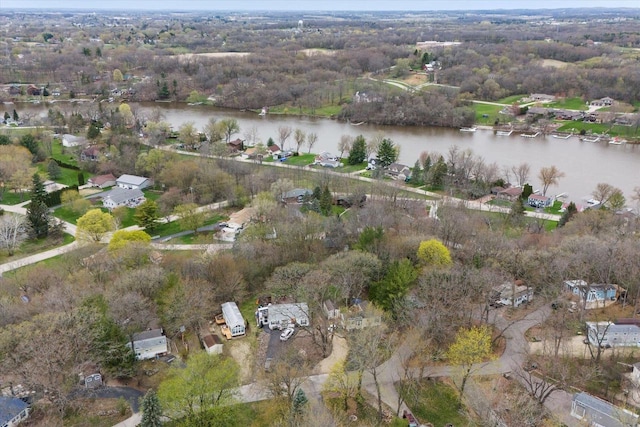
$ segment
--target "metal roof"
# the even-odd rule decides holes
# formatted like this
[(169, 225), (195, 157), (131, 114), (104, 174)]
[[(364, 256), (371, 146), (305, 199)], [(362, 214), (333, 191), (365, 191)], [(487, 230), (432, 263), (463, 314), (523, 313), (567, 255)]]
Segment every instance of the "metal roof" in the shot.
[(245, 326), (245, 322), (243, 317), (236, 303), (234, 302), (226, 302), (221, 305), (224, 319), (228, 327), (232, 330), (234, 326)]
[(120, 176), (117, 180), (118, 183), (121, 183), (133, 185), (140, 185), (142, 184), (150, 178), (138, 176), (125, 174)]
[(144, 193), (139, 189), (134, 189), (114, 188), (108, 192), (104, 197), (103, 195), (103, 200), (108, 198), (116, 204), (120, 204), (129, 200), (136, 199), (142, 197), (144, 197)]
[(11, 397), (0, 396), (0, 425), (4, 425), (10, 421), (19, 414), (26, 408), (29, 406), (28, 404), (19, 398)]
[(575, 394), (573, 399), (575, 403), (590, 409), (584, 416), (591, 422), (606, 427), (618, 427), (637, 426), (638, 416), (629, 411), (614, 405), (602, 399), (596, 397), (584, 392)]

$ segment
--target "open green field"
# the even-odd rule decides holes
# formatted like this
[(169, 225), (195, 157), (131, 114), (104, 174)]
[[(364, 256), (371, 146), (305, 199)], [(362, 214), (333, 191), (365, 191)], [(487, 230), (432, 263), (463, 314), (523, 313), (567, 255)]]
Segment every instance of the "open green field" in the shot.
[(55, 140), (52, 145), (52, 158), (59, 161), (75, 166), (78, 166), (77, 157), (71, 153), (66, 147), (63, 147), (61, 141)]
[[(56, 182), (69, 186), (78, 185), (78, 175), (79, 171), (77, 170), (61, 167), (60, 168), (61, 172), (61, 176), (55, 179), (55, 183)], [(47, 168), (48, 164), (48, 161), (44, 161), (37, 165), (39, 171), (45, 174), (49, 173), (48, 172)], [(94, 175), (87, 172), (83, 172), (85, 182)]]
[(598, 123), (594, 123), (578, 121), (572, 121), (570, 122), (561, 122), (564, 123), (557, 131), (578, 133), (583, 130), (588, 133), (599, 134), (608, 134), (611, 136), (619, 136), (631, 138), (640, 138), (640, 131), (634, 126), (626, 126)]
[(0, 200), (0, 204), (9, 205), (15, 205), (21, 203), (30, 199), (30, 192), (25, 192), (21, 195), (20, 193), (16, 193), (12, 191), (6, 190), (3, 195), (2, 200)]
[(528, 97), (527, 96), (526, 94), (522, 94), (518, 95), (514, 95), (500, 99), (496, 102), (503, 104), (511, 105), (516, 102), (517, 102), (524, 97)]
[(580, 98), (565, 98), (546, 104), (547, 107), (559, 108), (563, 109), (578, 110), (583, 111), (588, 109), (587, 103)]
[(306, 166), (312, 163), (315, 159), (315, 154), (311, 153), (309, 154), (302, 154), (298, 156), (292, 156), (286, 159), (284, 163), (289, 165), (300, 166)]
[(504, 119), (503, 115), (498, 114), (503, 107), (495, 105), (483, 104), (478, 103), (474, 103), (473, 107), (476, 113), (475, 119), (477, 124), (488, 125), (493, 125), (497, 119)]

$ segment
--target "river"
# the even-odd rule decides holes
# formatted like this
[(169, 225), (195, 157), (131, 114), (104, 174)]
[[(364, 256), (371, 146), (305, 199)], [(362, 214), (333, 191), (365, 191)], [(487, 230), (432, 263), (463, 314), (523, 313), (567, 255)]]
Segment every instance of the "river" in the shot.
[[(301, 129), (307, 133), (314, 132), (319, 136), (312, 152), (328, 151), (338, 155), (338, 144), (342, 135), (356, 136), (362, 134), (367, 140), (380, 133), (401, 147), (399, 162), (412, 167), (422, 151), (445, 155), (451, 146), (456, 145), (461, 149), (470, 149), (487, 163), (497, 163), (501, 169), (526, 162), (531, 165), (530, 182), (535, 189), (542, 187), (537, 175), (542, 167), (554, 165), (566, 175), (559, 180), (559, 185), (550, 187), (548, 195), (567, 193), (568, 199), (580, 203), (592, 193), (598, 183), (605, 182), (622, 189), (630, 205), (634, 187), (640, 186), (640, 174), (637, 169), (640, 162), (640, 145), (611, 145), (604, 142), (581, 142), (576, 136), (566, 140), (550, 137), (524, 138), (515, 133), (510, 136), (496, 136), (493, 131), (460, 132), (456, 129), (428, 127), (411, 127), (381, 126), (365, 124), (358, 126), (330, 119), (272, 115), (260, 116), (256, 113), (220, 109), (208, 106), (189, 106), (184, 104), (154, 103), (131, 103), (132, 109), (138, 109), (145, 115), (157, 108), (161, 110), (165, 120), (177, 130), (182, 123), (190, 121), (201, 131), (211, 117), (218, 119), (236, 118), (240, 127), (240, 132), (231, 137), (245, 139), (244, 132), (255, 126), (259, 140), (265, 143), (270, 137), (278, 143), (278, 127), (283, 125)], [(47, 114), (45, 105), (16, 105), (18, 111), (24, 109), (32, 113)], [(288, 140), (285, 148), (294, 147), (293, 134)], [(9, 105), (4, 108), (10, 111), (13, 106)], [(300, 150), (307, 152), (306, 146)]]

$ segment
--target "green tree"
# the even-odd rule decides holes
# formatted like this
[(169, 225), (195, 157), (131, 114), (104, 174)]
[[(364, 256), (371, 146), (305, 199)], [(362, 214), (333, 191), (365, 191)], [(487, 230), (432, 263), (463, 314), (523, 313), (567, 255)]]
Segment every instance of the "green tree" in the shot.
[(47, 165), (47, 169), (48, 175), (51, 180), (55, 180), (59, 178), (62, 174), (62, 170), (58, 164), (55, 160), (51, 159), (48, 163)]
[(39, 174), (35, 173), (32, 178), (31, 201), (27, 209), (27, 219), (30, 229), (30, 235), (35, 238), (42, 238), (48, 236), (52, 223), (52, 218), (47, 205), (46, 204), (46, 199), (47, 195), (42, 181)]
[(572, 200), (572, 202), (570, 202), (565, 211), (558, 222), (558, 227), (562, 227), (567, 224), (566, 223), (570, 221), (573, 216), (578, 212), (575, 204)]
[(84, 173), (81, 171), (79, 171), (77, 175), (78, 185), (81, 186), (85, 184), (85, 182)]
[(423, 185), (424, 183), (424, 172), (422, 169), (420, 160), (418, 159), (415, 163), (411, 173), (411, 178), (410, 180), (412, 184), (419, 185)]
[(525, 208), (522, 199), (518, 198), (512, 203), (508, 216), (509, 220), (512, 225), (516, 226), (521, 223), (525, 216)]
[(320, 197), (319, 202), (320, 211), (322, 215), (326, 216), (330, 215), (332, 210), (333, 198), (330, 191), (327, 186), (325, 186)]
[(82, 47), (82, 54), (88, 57), (91, 57), (92, 54), (90, 49), (88, 47), (84, 47), (83, 49)]
[(102, 57), (102, 52), (100, 47), (96, 47), (95, 52), (95, 56), (98, 57)]
[(48, 32), (46, 32), (42, 34), (44, 42), (46, 43), (47, 42), (52, 38), (54, 37), (54, 35)]
[(240, 127), (238, 121), (232, 117), (228, 119), (223, 119), (218, 122), (221, 130), (222, 135), (224, 135), (225, 141), (229, 143), (232, 135), (240, 131)]
[(5, 146), (11, 144), (11, 139), (6, 135), (2, 134), (1, 136), (0, 134), (0, 146), (5, 145)]
[(148, 199), (136, 208), (134, 216), (137, 225), (138, 225), (146, 230), (153, 231), (157, 225), (158, 220), (160, 216), (159, 209), (157, 203), (150, 199)]
[(440, 156), (436, 163), (429, 168), (427, 183), (430, 187), (436, 189), (443, 188), (446, 176), (448, 172), (448, 168), (442, 156)]
[(532, 193), (533, 195), (533, 189), (532, 185), (528, 184), (524, 184), (522, 193), (521, 194), (521, 200), (528, 200), (529, 197)]
[(431, 239), (421, 242), (417, 251), (417, 257), (424, 266), (443, 267), (447, 267), (453, 264), (450, 253), (447, 247), (443, 243), (436, 239)]
[(380, 226), (376, 227), (367, 226), (362, 231), (359, 236), (358, 241), (355, 245), (355, 248), (359, 250), (374, 253), (376, 253), (379, 246), (384, 236), (384, 228)]
[(410, 288), (418, 277), (418, 273), (409, 260), (405, 258), (399, 261), (393, 261), (389, 267), (387, 273), (383, 279), (373, 285), (370, 293), (373, 301), (379, 306), (387, 311), (392, 311), (395, 305), (406, 295)]
[(118, 323), (108, 314), (109, 306), (103, 295), (97, 295), (88, 298), (82, 302), (78, 314), (83, 330), (82, 336), (89, 339), (90, 352), (95, 359), (109, 374), (120, 377), (130, 377), (133, 373), (133, 368), (135, 361), (135, 356), (130, 346), (127, 346), (128, 338)]
[(354, 140), (351, 146), (347, 162), (351, 165), (356, 165), (361, 163), (365, 161), (366, 157), (366, 140), (362, 135), (358, 135)]
[(392, 140), (387, 138), (384, 138), (381, 143), (378, 150), (378, 157), (380, 165), (384, 168), (386, 168), (397, 160), (398, 154), (397, 148)]
[(173, 419), (180, 419), (180, 425), (190, 427), (215, 427), (223, 425), (231, 425), (233, 408), (232, 404), (236, 402), (234, 389), (239, 385), (238, 377), (239, 369), (237, 364), (230, 358), (200, 352), (190, 355), (185, 367), (174, 366), (170, 369), (166, 379), (159, 385), (158, 396), (164, 414)]
[(205, 213), (198, 211), (198, 205), (194, 203), (188, 203), (186, 204), (179, 205), (174, 208), (173, 214), (177, 216), (181, 229), (185, 231), (189, 230), (197, 233), (197, 229), (203, 226), (205, 221)]
[(28, 149), (29, 151), (32, 155), (36, 155), (38, 152), (38, 143), (34, 136), (29, 133), (24, 135), (20, 138), (20, 145), (21, 145)]
[(162, 411), (158, 397), (154, 390), (150, 389), (140, 401), (140, 405), (142, 416), (139, 426), (142, 427), (161, 427), (162, 425), (161, 419)]
[(113, 73), (113, 80), (116, 82), (122, 82), (124, 79), (122, 72), (118, 69), (114, 69), (112, 75)]
[(152, 239), (150, 235), (145, 232), (141, 230), (118, 230), (114, 232), (114, 233), (109, 243), (108, 248), (111, 251), (117, 250), (126, 247), (129, 243), (146, 244), (150, 243)]
[(170, 97), (170, 93), (167, 82), (165, 80), (159, 87), (158, 94), (158, 98), (162, 100), (166, 100)]
[(298, 388), (294, 396), (292, 407), (292, 411), (294, 415), (299, 415), (303, 413), (306, 406), (308, 402), (306, 395), (302, 389), (303, 388)]
[(466, 384), (469, 377), (473, 372), (481, 367), (479, 364), (491, 360), (492, 356), (492, 341), (491, 330), (486, 326), (482, 326), (469, 329), (461, 329), (456, 335), (455, 341), (449, 348), (447, 352), (447, 359), (450, 364), (458, 366), (461, 370), (461, 374), (459, 380), (454, 382), (459, 392), (459, 397), (458, 404), (461, 405)]
[(96, 242), (100, 242), (102, 238), (109, 232), (115, 230), (115, 224), (112, 215), (99, 209), (92, 209), (77, 220), (77, 227), (76, 238), (79, 240), (87, 240)]
[(76, 190), (65, 190), (61, 195), (61, 204), (65, 206), (71, 205), (74, 201), (80, 199), (81, 197), (78, 191)]
[(93, 140), (99, 137), (100, 135), (100, 128), (97, 124), (92, 122), (89, 126), (87, 132), (87, 138), (91, 140)]
[(18, 122), (19, 120), (19, 116), (16, 110), (14, 108), (13, 111), (12, 117), (15, 122)]

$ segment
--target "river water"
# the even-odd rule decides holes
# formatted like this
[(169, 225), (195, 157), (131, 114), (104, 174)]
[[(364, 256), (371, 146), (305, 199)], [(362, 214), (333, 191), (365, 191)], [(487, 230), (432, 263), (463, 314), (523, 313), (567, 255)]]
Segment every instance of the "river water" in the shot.
[[(541, 167), (554, 165), (566, 175), (559, 180), (559, 185), (549, 189), (548, 194), (552, 195), (564, 193), (568, 195), (567, 199), (580, 203), (589, 196), (599, 182), (605, 182), (622, 189), (630, 205), (633, 188), (640, 185), (640, 145), (611, 145), (604, 142), (593, 143), (580, 141), (576, 136), (566, 140), (550, 137), (524, 138), (515, 133), (510, 136), (496, 136), (493, 131), (481, 130), (471, 133), (446, 128), (381, 126), (365, 124), (358, 126), (330, 119), (272, 115), (260, 116), (256, 113), (219, 109), (208, 106), (189, 106), (184, 104), (154, 103), (131, 103), (132, 109), (139, 109), (145, 116), (159, 108), (167, 121), (177, 130), (181, 124), (190, 121), (201, 131), (212, 116), (217, 119), (236, 118), (241, 131), (231, 137), (245, 139), (244, 135), (250, 128), (256, 127), (258, 139), (265, 143), (270, 137), (278, 143), (278, 126), (288, 126), (301, 129), (307, 133), (314, 132), (319, 137), (311, 152), (328, 151), (338, 155), (338, 144), (342, 135), (356, 136), (362, 134), (367, 140), (380, 133), (401, 147), (399, 162), (412, 167), (422, 151), (445, 155), (451, 146), (456, 145), (461, 149), (469, 148), (487, 163), (497, 163), (501, 170), (527, 161), (531, 166), (530, 182), (536, 189), (542, 187), (537, 175)], [(19, 106), (18, 111), (24, 108), (33, 113), (46, 114), (46, 105), (32, 106)], [(292, 148), (294, 144), (293, 134), (283, 148)], [(300, 149), (305, 152), (309, 149), (305, 146)]]

